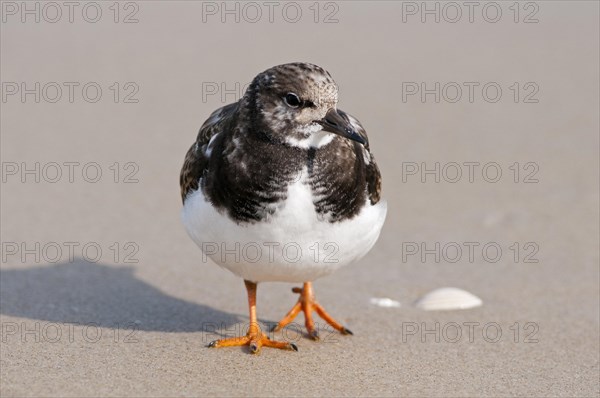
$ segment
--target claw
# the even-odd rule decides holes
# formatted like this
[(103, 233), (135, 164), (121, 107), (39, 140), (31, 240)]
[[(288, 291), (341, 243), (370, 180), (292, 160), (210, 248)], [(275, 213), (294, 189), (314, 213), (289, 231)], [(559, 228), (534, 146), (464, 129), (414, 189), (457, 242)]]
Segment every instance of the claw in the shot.
[(296, 344), (292, 343), (289, 343), (290, 349), (294, 351), (298, 352), (298, 348)]
[(292, 288), (292, 293), (299, 293), (300, 297), (294, 306), (285, 316), (272, 331), (277, 331), (282, 329), (293, 321), (300, 312), (304, 312), (305, 318), (305, 322), (309, 337), (315, 341), (319, 340), (319, 336), (314, 327), (314, 322), (312, 316), (313, 309), (324, 321), (342, 334), (347, 335), (354, 335), (351, 331), (343, 326), (333, 319), (315, 299), (312, 288), (311, 282), (305, 282), (302, 288), (296, 287)]
[(297, 347), (292, 344), (286, 342), (270, 340), (268, 336), (263, 333), (257, 321), (256, 310), (256, 293), (257, 283), (245, 280), (244, 281), (248, 295), (248, 302), (250, 317), (250, 321), (246, 336), (233, 337), (216, 340), (208, 344), (208, 347), (221, 347), (248, 346), (251, 353), (256, 355), (260, 354), (261, 347), (271, 347), (280, 349), (293, 350), (297, 351)]

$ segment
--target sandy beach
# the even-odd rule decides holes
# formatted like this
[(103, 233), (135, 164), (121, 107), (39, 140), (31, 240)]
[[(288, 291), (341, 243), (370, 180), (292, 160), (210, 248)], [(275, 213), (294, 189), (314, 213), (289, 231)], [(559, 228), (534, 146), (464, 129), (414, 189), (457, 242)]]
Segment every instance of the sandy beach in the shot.
[[(0, 340), (0, 395), (4, 397), (181, 396), (455, 396), (599, 397), (600, 393), (599, 246), (599, 3), (586, 1), (476, 2), (472, 9), (461, 3), (435, 2), (224, 3), (195, 1), (76, 2), (72, 9), (59, 2), (3, 2), (0, 45), (2, 189), (1, 193)], [(208, 349), (205, 344), (219, 337), (245, 334), (248, 317), (243, 281), (205, 259), (180, 222), (179, 170), (201, 124), (216, 109), (239, 99), (252, 77), (271, 66), (293, 61), (313, 62), (330, 71), (340, 88), (339, 107), (360, 119), (369, 134), (371, 148), (381, 169), (388, 216), (378, 243), (364, 259), (314, 283), (317, 299), (355, 334), (343, 337), (322, 326), (322, 342), (313, 342), (302, 335), (303, 317), (278, 337), (297, 343), (299, 353), (266, 349), (257, 357), (240, 348)], [(264, 327), (277, 322), (297, 301), (289, 283), (265, 283), (258, 286), (258, 316)], [(443, 287), (461, 288), (482, 299), (483, 306), (465, 310), (425, 311), (414, 305), (424, 294)], [(373, 304), (385, 297), (400, 304), (389, 307)]]

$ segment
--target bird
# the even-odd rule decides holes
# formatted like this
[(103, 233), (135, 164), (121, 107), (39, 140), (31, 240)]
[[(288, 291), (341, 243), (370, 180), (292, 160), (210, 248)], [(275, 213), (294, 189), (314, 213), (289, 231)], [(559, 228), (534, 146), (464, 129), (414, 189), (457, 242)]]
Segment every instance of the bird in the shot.
[(317, 65), (304, 62), (293, 62), (272, 67), (255, 76), (239, 100), (215, 110), (201, 127), (195, 141), (186, 153), (180, 177), (182, 203), (181, 219), (188, 234), (201, 250), (217, 264), (243, 279), (247, 291), (250, 321), (246, 335), (212, 341), (208, 347), (248, 346), (251, 353), (258, 354), (263, 346), (298, 351), (297, 344), (272, 339), (258, 326), (256, 306), (257, 284), (264, 282), (285, 282), (303, 284), (291, 290), (300, 296), (291, 309), (271, 331), (279, 331), (292, 322), (299, 313), (303, 311), (308, 338), (320, 340), (313, 316), (314, 311), (334, 329), (345, 335), (354, 334), (330, 316), (316, 300), (313, 285), (314, 281), (360, 259), (369, 252), (379, 237), (387, 212), (387, 203), (382, 197), (381, 173), (370, 150), (367, 132), (356, 118), (337, 108), (339, 88), (328, 71)]

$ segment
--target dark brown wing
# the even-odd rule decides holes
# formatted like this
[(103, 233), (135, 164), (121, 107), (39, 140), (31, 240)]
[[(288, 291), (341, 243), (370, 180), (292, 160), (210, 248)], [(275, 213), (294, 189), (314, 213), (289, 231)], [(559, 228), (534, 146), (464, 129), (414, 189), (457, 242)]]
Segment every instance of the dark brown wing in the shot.
[(366, 177), (367, 183), (367, 189), (370, 202), (373, 205), (379, 202), (381, 198), (381, 174), (373, 156), (370, 152), (368, 138), (366, 131), (360, 122), (350, 114), (338, 109), (338, 111), (343, 118), (350, 122), (360, 136), (364, 139), (366, 143), (363, 147), (365, 152)]
[(224, 130), (237, 110), (238, 104), (234, 103), (221, 108), (212, 113), (210, 117), (206, 120), (200, 129), (195, 142), (187, 152), (180, 175), (180, 184), (182, 200), (183, 202), (189, 193), (198, 189), (198, 183), (208, 165), (210, 151), (209, 144), (211, 140), (215, 135)]
[(367, 187), (371, 204), (373, 205), (379, 202), (381, 198), (381, 190), (382, 186), (381, 182), (382, 178), (378, 167), (372, 154), (371, 157), (371, 161), (367, 166), (366, 171)]

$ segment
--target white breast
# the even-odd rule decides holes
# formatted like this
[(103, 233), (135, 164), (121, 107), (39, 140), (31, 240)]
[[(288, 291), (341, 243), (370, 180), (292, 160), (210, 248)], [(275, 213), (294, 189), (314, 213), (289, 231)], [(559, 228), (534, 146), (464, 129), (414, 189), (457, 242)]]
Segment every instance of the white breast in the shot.
[(279, 204), (273, 215), (266, 220), (252, 224), (238, 225), (225, 214), (219, 213), (204, 197), (200, 189), (187, 197), (181, 215), (187, 232), (204, 253), (204, 258), (209, 257), (216, 263), (245, 279), (256, 282), (265, 281), (300, 282), (311, 281), (331, 273), (340, 267), (352, 263), (365, 255), (375, 243), (385, 220), (388, 205), (383, 200), (373, 206), (368, 205), (354, 218), (340, 222), (333, 223), (320, 219), (314, 208), (312, 191), (303, 178), (289, 186), (287, 200)]

